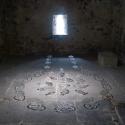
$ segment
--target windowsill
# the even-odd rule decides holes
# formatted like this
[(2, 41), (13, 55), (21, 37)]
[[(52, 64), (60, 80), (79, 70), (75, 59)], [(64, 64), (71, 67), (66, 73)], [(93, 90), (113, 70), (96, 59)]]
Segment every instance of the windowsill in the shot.
[(68, 35), (52, 35), (52, 39), (54, 40), (58, 40), (61, 41), (65, 39)]

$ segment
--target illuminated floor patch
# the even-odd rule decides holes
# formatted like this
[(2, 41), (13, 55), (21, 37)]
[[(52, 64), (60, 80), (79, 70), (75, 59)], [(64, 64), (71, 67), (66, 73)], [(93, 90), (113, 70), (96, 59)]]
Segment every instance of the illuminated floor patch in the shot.
[(46, 107), (42, 104), (43, 103), (36, 99), (30, 99), (28, 102), (27, 108), (31, 110), (38, 111), (42, 111), (46, 110)]
[(90, 110), (94, 110), (98, 108), (100, 104), (98, 103), (100, 102), (95, 102), (91, 104), (84, 104), (84, 108)]
[(85, 92), (81, 90), (75, 90), (75, 92), (79, 94), (86, 95), (89, 93), (87, 92)]
[(75, 106), (72, 104), (60, 104), (55, 107), (55, 111), (59, 113), (67, 113), (72, 112), (76, 110)]
[(20, 101), (24, 101), (25, 100), (25, 96), (24, 92), (18, 92), (20, 93), (16, 93), (16, 94), (13, 98), (15, 99), (13, 100)]
[(62, 96), (69, 94), (69, 90), (68, 89), (64, 89), (64, 90), (60, 92)]
[[(9, 122), (13, 123), (14, 122), (23, 120), (31, 123), (43, 123), (50, 122), (46, 125), (52, 125), (52, 124), (57, 125), (56, 122), (60, 125), (93, 125), (112, 125), (112, 121), (110, 113), (112, 106), (110, 103), (111, 96), (114, 89), (115, 82), (111, 79), (110, 74), (106, 73), (109, 71), (104, 72), (100, 67), (96, 66), (87, 61), (71, 56), (70, 58), (53, 58), (47, 57), (47, 59), (42, 59), (33, 61), (23, 65), (17, 69), (9, 80), (11, 84), (5, 88), (8, 88), (5, 95), (11, 99), (8, 104), (3, 98), (0, 98), (0, 113), (1, 111), (0, 119), (0, 123), (4, 122), (9, 123)], [(73, 70), (73, 66), (77, 65), (79, 70)], [(44, 69), (45, 66), (49, 66), (48, 70)], [(121, 93), (120, 89), (117, 93)], [(24, 65), (24, 69), (22, 68)], [(102, 101), (100, 104), (100, 100)]]

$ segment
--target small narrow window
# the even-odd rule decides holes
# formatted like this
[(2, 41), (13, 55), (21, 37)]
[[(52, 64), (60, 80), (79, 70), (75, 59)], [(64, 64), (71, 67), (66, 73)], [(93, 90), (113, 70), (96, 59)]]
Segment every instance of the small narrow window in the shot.
[(68, 35), (68, 31), (67, 28), (68, 30), (67, 25), (67, 15), (54, 15), (53, 18), (53, 35)]

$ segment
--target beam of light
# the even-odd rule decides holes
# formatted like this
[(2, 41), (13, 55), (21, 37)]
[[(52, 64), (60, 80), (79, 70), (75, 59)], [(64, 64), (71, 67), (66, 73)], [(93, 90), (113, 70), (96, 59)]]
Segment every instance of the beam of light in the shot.
[(68, 35), (67, 28), (67, 15), (54, 15), (53, 18), (53, 35)]

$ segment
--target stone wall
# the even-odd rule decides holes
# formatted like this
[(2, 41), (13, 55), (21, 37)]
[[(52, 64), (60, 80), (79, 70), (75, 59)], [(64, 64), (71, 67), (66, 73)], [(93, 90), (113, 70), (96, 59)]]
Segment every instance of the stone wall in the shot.
[(125, 56), (125, 1), (124, 1), (122, 9), (122, 23), (121, 23), (123, 27), (121, 38), (121, 48), (122, 54), (124, 54)]
[[(120, 46), (119, 41), (121, 38), (122, 29), (120, 24), (121, 20), (121, 12), (122, 0), (1, 0), (3, 7), (0, 11), (2, 27), (0, 30), (1, 32), (0, 39), (1, 53), (13, 55), (19, 55), (42, 54), (56, 53), (65, 54), (81, 54), (88, 51), (97, 50), (102, 50), (107, 49), (105, 50), (120, 49), (115, 46)], [(64, 13), (68, 15), (68, 25), (69, 35), (61, 39), (56, 39), (52, 37), (52, 16), (55, 14), (59, 14)]]
[[(4, 2), (5, 1), (1, 0), (0, 9), (0, 51), (2, 54), (3, 50), (4, 38), (3, 39), (4, 26), (4, 21), (3, 23), (4, 15), (4, 9), (3, 4), (4, 6)], [(0, 55), (1, 55), (1, 54), (0, 53)]]

